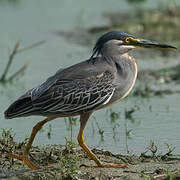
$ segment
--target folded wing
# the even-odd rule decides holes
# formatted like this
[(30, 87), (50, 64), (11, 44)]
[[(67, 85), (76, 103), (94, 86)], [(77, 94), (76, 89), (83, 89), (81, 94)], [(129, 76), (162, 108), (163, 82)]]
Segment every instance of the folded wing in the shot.
[[(48, 79), (49, 86), (45, 83), (29, 91), (23, 96), (21, 97), (10, 106), (5, 113), (5, 118), (9, 118), (32, 115), (43, 115), (45, 116), (57, 114), (63, 114), (68, 115), (70, 114), (90, 111), (105, 104), (109, 101), (113, 94), (115, 88), (112, 83), (114, 77), (109, 71), (105, 71), (98, 75), (94, 76), (87, 77), (83, 79), (82, 78), (78, 79), (61, 79), (53, 80), (53, 83), (50, 83)], [(45, 84), (47, 86), (44, 88)], [(41, 89), (43, 89), (42, 94)]]

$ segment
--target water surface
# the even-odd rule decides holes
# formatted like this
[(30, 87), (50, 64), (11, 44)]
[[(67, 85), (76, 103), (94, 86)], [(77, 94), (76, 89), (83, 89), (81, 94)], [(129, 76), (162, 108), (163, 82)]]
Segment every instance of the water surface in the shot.
[[(32, 60), (24, 76), (10, 84), (4, 86), (0, 85), (1, 100), (0, 103), (0, 113), (1, 128), (12, 128), (16, 135), (15, 138), (17, 141), (21, 141), (30, 134), (32, 127), (43, 117), (37, 117), (19, 118), (11, 120), (5, 120), (3, 116), (3, 111), (18, 97), (26, 91), (42, 82), (51, 75), (55, 73), (59, 68), (63, 68), (81, 61), (89, 57), (91, 53), (90, 47), (77, 44), (68, 40), (61, 36), (57, 36), (54, 32), (59, 31), (74, 31), (78, 28), (85, 28), (107, 24), (107, 21), (103, 14), (105, 12), (125, 11), (133, 8), (123, 1), (119, 3), (115, 0), (86, 1), (82, 0), (75, 1), (71, 0), (56, 0), (50, 3), (46, 0), (40, 0), (22, 1), (18, 0), (17, 4), (11, 5), (4, 3), (0, 4), (0, 20), (1, 24), (0, 33), (0, 72), (3, 71), (8, 59), (8, 46), (12, 49), (15, 43), (19, 40), (21, 48), (42, 40), (46, 40), (46, 43), (41, 46), (19, 54), (15, 57), (12, 68), (9, 75), (18, 70), (27, 60)], [(180, 108), (179, 94), (167, 95), (161, 97), (154, 97), (147, 99), (143, 99), (134, 97), (130, 97), (122, 102), (111, 107), (114, 112), (121, 112), (121, 117), (113, 124), (111, 124), (104, 109), (93, 114), (96, 120), (92, 117), (89, 121), (85, 133), (85, 139), (87, 144), (91, 147), (101, 148), (107, 150), (117, 153), (126, 153), (126, 147), (125, 120), (123, 116), (125, 109), (128, 110), (137, 106), (139, 108), (133, 113), (133, 117), (136, 123), (127, 122), (128, 128), (131, 132), (131, 138), (127, 141), (129, 150), (135, 153), (140, 153), (146, 150), (151, 140), (155, 141), (158, 147), (159, 152), (166, 152), (167, 149), (165, 143), (172, 144), (173, 147), (176, 146), (175, 153), (180, 153), (180, 141), (179, 134), (180, 118), (179, 106)], [(67, 124), (63, 118), (52, 121), (44, 127), (44, 132), (38, 133), (36, 138), (34, 144), (65, 144), (65, 137), (70, 138), (70, 132)], [(177, 64), (179, 59), (170, 58), (165, 61), (162, 57), (150, 58), (138, 57), (139, 69), (149, 69), (164, 67)], [(79, 129), (79, 124), (77, 121), (77, 125), (73, 127), (73, 140), (75, 140)], [(52, 126), (51, 139), (46, 138), (49, 128), (49, 124)], [(102, 141), (97, 124), (104, 132), (104, 140)], [(143, 6), (154, 8), (158, 3), (150, 3)], [(179, 88), (179, 85), (173, 84), (171, 87)], [(118, 125), (113, 132), (114, 124)], [(157, 84), (158, 87), (164, 86), (160, 84)]]

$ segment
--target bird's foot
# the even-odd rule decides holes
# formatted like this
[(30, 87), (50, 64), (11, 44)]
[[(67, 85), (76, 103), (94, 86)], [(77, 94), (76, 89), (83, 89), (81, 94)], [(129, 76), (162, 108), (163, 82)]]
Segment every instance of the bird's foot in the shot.
[(34, 164), (30, 161), (24, 156), (21, 156), (15, 155), (11, 153), (7, 153), (8, 156), (14, 159), (17, 159), (23, 161), (27, 166), (33, 170), (35, 170), (39, 168), (38, 166)]
[(80, 167), (91, 168), (125, 168), (130, 164), (108, 164), (97, 166), (90, 166), (82, 164), (81, 166), (80, 164)]

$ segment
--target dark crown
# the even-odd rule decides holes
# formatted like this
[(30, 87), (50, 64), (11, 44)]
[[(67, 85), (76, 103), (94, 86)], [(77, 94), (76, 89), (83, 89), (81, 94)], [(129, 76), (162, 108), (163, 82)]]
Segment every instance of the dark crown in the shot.
[(104, 44), (110, 40), (116, 39), (117, 40), (123, 40), (128, 37), (136, 38), (135, 36), (128, 34), (124, 32), (118, 31), (112, 31), (108, 32), (101, 36), (97, 41), (93, 49), (93, 53), (90, 59), (94, 57), (95, 54), (99, 55), (102, 48)]

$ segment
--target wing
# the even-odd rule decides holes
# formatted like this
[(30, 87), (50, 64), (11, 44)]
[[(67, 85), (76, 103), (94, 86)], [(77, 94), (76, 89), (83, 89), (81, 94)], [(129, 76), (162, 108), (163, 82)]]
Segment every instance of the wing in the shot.
[(79, 113), (83, 111), (90, 111), (103, 105), (107, 103), (111, 98), (114, 92), (115, 87), (113, 86), (115, 72), (111, 65), (102, 59), (97, 56), (95, 63), (92, 63), (87, 60), (69, 67), (69, 68), (59, 70), (56, 74), (47, 79), (44, 83), (30, 90), (10, 105), (4, 113), (6, 118), (8, 119), (17, 117), (33, 115), (44, 115), (46, 116), (56, 114), (63, 114), (63, 115), (75, 113)]
[(113, 94), (115, 87), (114, 87), (112, 82), (113, 82), (114, 77), (110, 72), (106, 71), (96, 76), (92, 76), (82, 79), (77, 79), (73, 80), (67, 79), (62, 79), (58, 80), (47, 90), (43, 92), (40, 96), (33, 100), (32, 101), (33, 107), (37, 110), (43, 115), (56, 114), (69, 114), (83, 112), (90, 111), (107, 103), (111, 98)]

